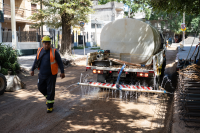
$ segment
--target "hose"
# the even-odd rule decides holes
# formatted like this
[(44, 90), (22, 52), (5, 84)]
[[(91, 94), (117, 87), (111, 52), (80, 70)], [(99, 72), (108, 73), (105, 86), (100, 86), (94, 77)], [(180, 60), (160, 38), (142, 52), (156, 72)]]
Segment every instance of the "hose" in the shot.
[(121, 75), (123, 71), (126, 66), (125, 64), (124, 64), (121, 69), (118, 76), (116, 83), (116, 87), (118, 90), (122, 90), (121, 89), (119, 85), (119, 82)]

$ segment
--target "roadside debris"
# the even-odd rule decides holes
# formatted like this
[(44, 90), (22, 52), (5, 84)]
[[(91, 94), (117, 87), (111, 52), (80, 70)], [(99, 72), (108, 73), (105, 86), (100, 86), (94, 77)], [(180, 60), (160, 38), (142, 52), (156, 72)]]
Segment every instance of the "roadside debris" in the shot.
[(5, 91), (10, 92), (11, 92), (21, 89), (25, 89), (26, 88), (26, 84), (23, 83), (17, 75), (5, 75), (7, 82), (7, 87)]

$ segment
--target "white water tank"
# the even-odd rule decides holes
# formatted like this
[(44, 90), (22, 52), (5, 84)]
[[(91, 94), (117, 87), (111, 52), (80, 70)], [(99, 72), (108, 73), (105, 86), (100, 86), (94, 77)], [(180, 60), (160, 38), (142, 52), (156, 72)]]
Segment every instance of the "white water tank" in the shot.
[(120, 54), (120, 59), (126, 61), (133, 63), (137, 63), (142, 64), (140, 63), (145, 63), (150, 57), (158, 52), (161, 45), (161, 41), (160, 32), (148, 24), (138, 20), (128, 18), (124, 18), (109, 23), (104, 26), (101, 32), (100, 41), (100, 45), (101, 49), (106, 50), (110, 50), (111, 53), (116, 54)]

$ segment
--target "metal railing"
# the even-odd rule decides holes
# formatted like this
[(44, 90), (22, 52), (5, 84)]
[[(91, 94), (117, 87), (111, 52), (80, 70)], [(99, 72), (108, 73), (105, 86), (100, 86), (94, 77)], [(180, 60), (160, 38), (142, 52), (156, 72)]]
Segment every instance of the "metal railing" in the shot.
[[(20, 17), (24, 17), (26, 15), (24, 15), (25, 13), (24, 9), (19, 8), (15, 7), (15, 15)], [(11, 9), (10, 5), (4, 4), (4, 8), (3, 6), (4, 10), (4, 14), (7, 15), (11, 15)]]
[[(37, 9), (32, 10), (18, 7), (15, 7), (15, 16), (25, 18), (26, 18), (30, 16), (26, 16), (26, 12), (31, 12), (30, 15), (34, 15), (32, 14), (37, 13)], [(3, 7), (4, 15), (7, 15), (11, 16), (11, 6), (7, 4), (3, 4)]]
[[(37, 42), (38, 38), (38, 33), (35, 31), (17, 31), (18, 42)], [(12, 42), (12, 31), (2, 31), (2, 41), (5, 42)]]
[(37, 35), (38, 35), (36, 31), (21, 31), (19, 32), (18, 33), (18, 41), (21, 42), (36, 42), (37, 40)]

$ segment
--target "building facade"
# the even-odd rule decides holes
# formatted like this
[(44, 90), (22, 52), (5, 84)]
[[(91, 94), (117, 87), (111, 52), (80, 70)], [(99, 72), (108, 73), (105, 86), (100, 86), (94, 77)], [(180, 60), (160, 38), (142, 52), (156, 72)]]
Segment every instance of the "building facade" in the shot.
[(100, 45), (100, 37), (101, 31), (104, 26), (104, 25), (108, 23), (124, 17), (124, 4), (122, 3), (114, 2), (110, 2), (104, 5), (94, 5), (92, 8), (94, 9), (95, 13), (91, 15), (91, 39), (94, 43), (95, 41), (95, 23), (97, 30), (96, 28), (97, 36), (96, 34), (97, 40), (96, 38), (97, 44), (99, 47)]
[[(94, 0), (92, 9), (94, 9), (95, 13), (88, 16), (90, 21), (88, 21), (90, 22), (85, 24), (85, 28), (84, 32), (86, 37), (85, 38), (89, 45), (87, 46), (91, 46), (95, 45), (100, 46), (100, 37), (101, 31), (104, 26), (104, 25), (108, 23), (124, 17), (124, 5), (123, 3), (113, 2), (108, 2), (107, 4), (103, 5), (98, 5), (98, 0)], [(74, 42), (77, 46), (77, 37), (76, 32), (78, 35), (82, 34), (83, 36), (83, 33), (80, 28), (79, 29), (77, 25), (74, 29), (73, 27), (74, 37)], [(96, 29), (95, 27), (96, 24)], [(96, 35), (96, 40), (95, 38)]]
[[(30, 0), (15, 0), (15, 12), (16, 26), (16, 30), (19, 31), (19, 30), (24, 31), (32, 31), (36, 30), (31, 28), (31, 24), (33, 24), (33, 22), (28, 19), (32, 14), (36, 12), (36, 10), (40, 8), (40, 6), (31, 2)], [(2, 24), (2, 30), (5, 31), (10, 31), (12, 30), (11, 25), (11, 7), (10, 0), (2, 0), (3, 2), (3, 10), (1, 7), (1, 11), (2, 9), (4, 13), (4, 22)]]

